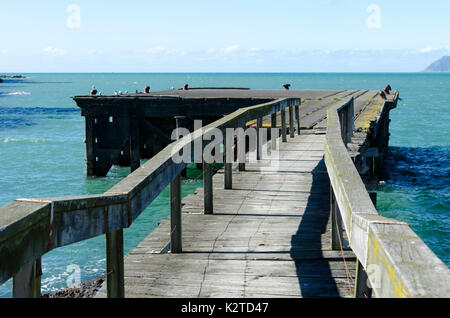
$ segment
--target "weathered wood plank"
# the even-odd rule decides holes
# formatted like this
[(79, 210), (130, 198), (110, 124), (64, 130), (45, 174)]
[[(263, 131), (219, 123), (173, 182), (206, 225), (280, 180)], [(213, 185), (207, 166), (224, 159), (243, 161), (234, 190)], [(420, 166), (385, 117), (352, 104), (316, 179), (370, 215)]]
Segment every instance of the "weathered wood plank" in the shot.
[[(183, 254), (158, 254), (169, 240), (170, 224), (167, 220), (161, 222), (158, 228), (128, 254), (125, 260), (126, 294), (132, 297), (214, 297), (218, 295), (249, 297), (256, 295), (295, 297), (312, 297), (319, 295), (330, 297), (351, 297), (348, 278), (354, 276), (356, 259), (351, 251), (344, 251), (347, 263), (343, 263), (341, 251), (330, 251), (329, 181), (323, 173), (325, 168), (322, 161), (325, 136), (309, 136), (300, 135), (288, 140), (280, 150), (282, 159), (286, 155), (293, 159), (287, 164), (281, 164), (278, 174), (264, 174), (250, 169), (257, 169), (262, 165), (262, 161), (247, 164), (250, 170), (233, 172), (233, 190), (223, 190), (224, 174), (221, 170), (211, 179), (214, 192), (214, 214), (204, 215), (204, 190), (200, 189), (183, 200)], [(320, 155), (310, 152), (307, 167), (300, 153), (316, 148)], [(292, 150), (297, 150), (297, 156), (292, 154)]]

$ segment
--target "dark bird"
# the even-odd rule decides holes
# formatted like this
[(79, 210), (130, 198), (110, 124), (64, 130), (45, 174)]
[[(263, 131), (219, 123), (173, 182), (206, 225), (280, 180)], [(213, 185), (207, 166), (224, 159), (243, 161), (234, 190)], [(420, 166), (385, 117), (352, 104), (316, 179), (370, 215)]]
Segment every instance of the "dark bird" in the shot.
[(150, 93), (150, 86), (146, 86), (144, 90), (144, 93)]
[(390, 94), (391, 89), (390, 85), (387, 85), (384, 90), (384, 91), (386, 94)]
[(94, 85), (93, 85), (91, 90), (90, 95), (96, 95), (98, 92)]
[(287, 90), (289, 90), (291, 85), (292, 84), (283, 84), (282, 86)]
[(379, 93), (382, 98), (382, 99), (386, 100), (387, 99), (386, 95), (384, 91), (380, 91), (380, 93)]
[(184, 90), (188, 90), (189, 88), (188, 89), (188, 84), (185, 84), (183, 87)]

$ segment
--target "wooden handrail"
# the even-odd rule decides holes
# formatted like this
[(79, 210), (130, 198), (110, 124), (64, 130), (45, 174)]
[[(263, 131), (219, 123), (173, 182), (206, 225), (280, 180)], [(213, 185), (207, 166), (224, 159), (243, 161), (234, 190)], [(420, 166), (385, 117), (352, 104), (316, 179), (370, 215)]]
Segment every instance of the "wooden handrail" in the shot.
[[(174, 163), (173, 156), (186, 146), (200, 141), (210, 129), (220, 129), (223, 133), (226, 128), (244, 127), (247, 122), (284, 111), (286, 107), (295, 107), (297, 112), (301, 100), (297, 98), (285, 98), (263, 104), (240, 109), (212, 123), (169, 145), (117, 184), (103, 194), (83, 196), (33, 199), (18, 199), (0, 208), (0, 285), (11, 277), (28, 277), (25, 280), (33, 280), (27, 275), (20, 275), (22, 271), (37, 267), (29, 265), (40, 263), (40, 257), (50, 250), (104, 234), (107, 238), (107, 265), (111, 259), (120, 264), (114, 270), (122, 272), (113, 274), (114, 280), (107, 279), (107, 283), (114, 286), (113, 290), (108, 290), (108, 296), (123, 297), (123, 260), (123, 246), (121, 230), (130, 226), (141, 213), (165, 188), (175, 180), (186, 167), (186, 162)], [(17, 278), (13, 286), (23, 284), (25, 289), (40, 289), (40, 285), (32, 284), (28, 281), (22, 282)], [(23, 296), (35, 296), (41, 294), (35, 290), (29, 290), (16, 295)], [(171, 191), (174, 195), (181, 196), (180, 191)], [(282, 118), (282, 127), (286, 126)]]
[[(349, 141), (348, 134), (344, 134), (342, 129), (351, 129), (350, 116), (342, 116), (342, 114), (351, 114), (352, 110), (347, 109), (353, 106), (353, 100), (350, 100), (342, 106), (329, 109), (327, 113), (327, 129), (325, 149), (325, 161), (331, 185), (332, 197), (332, 211), (338, 209), (340, 218), (336, 224), (342, 223), (348, 238), (350, 246), (358, 259), (360, 267), (364, 269), (365, 273), (359, 273), (356, 284), (366, 284), (365, 280), (360, 279), (367, 275), (372, 289), (376, 297), (450, 297), (450, 270), (427, 246), (412, 230), (406, 223), (383, 217), (379, 215), (347, 150), (345, 143)], [(383, 112), (386, 102), (383, 106)]]

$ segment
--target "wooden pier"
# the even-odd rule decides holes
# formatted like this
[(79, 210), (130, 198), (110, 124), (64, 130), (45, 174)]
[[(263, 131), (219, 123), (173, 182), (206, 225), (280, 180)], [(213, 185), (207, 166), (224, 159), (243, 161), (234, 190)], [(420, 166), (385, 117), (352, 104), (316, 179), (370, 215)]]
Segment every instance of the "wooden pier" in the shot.
[[(104, 194), (65, 198), (20, 199), (0, 208), (0, 284), (13, 276), (13, 297), (38, 297), (40, 293), (41, 256), (50, 250), (100, 235), (106, 238), (106, 283), (97, 297), (421, 297), (450, 297), (450, 270), (405, 223), (382, 217), (376, 212), (376, 195), (367, 192), (374, 189), (389, 141), (389, 112), (397, 104), (398, 92), (386, 90), (382, 99), (378, 91), (362, 90), (347, 91), (215, 89), (191, 89), (118, 96), (76, 96), (76, 101), (86, 119), (87, 175), (105, 175), (113, 164), (130, 165), (132, 173)], [(245, 162), (239, 159), (213, 174), (212, 164), (202, 160), (204, 186), (181, 201), (180, 183), (186, 163), (173, 160), (179, 152), (200, 142), (215, 129), (223, 133), (228, 129), (269, 127), (281, 132), (281, 137), (270, 134), (270, 145), (276, 140), (279, 147), (278, 157), (270, 159), (270, 168), (259, 147), (248, 150)], [(140, 214), (168, 185), (171, 191), (170, 216), (124, 258), (123, 251), (123, 228), (129, 227)], [(174, 142), (169, 142), (170, 131), (177, 126), (192, 128), (194, 119), (204, 119), (204, 127)], [(233, 152), (233, 145), (227, 144), (224, 151)], [(255, 150), (258, 160), (249, 160)], [(140, 166), (140, 159), (147, 157), (148, 161)], [(191, 161), (199, 154), (191, 152)]]
[[(233, 167), (232, 189), (224, 189), (224, 170), (220, 170), (213, 178), (214, 214), (204, 215), (203, 200), (204, 194), (202, 188), (184, 199), (182, 221), (182, 253), (170, 254), (168, 235), (171, 231), (169, 219), (164, 220), (157, 229), (127, 255), (125, 259), (125, 296), (130, 297), (348, 297), (353, 296), (353, 283), (355, 271), (355, 255), (350, 251), (331, 250), (329, 183), (323, 158), (325, 135), (297, 135), (280, 146), (279, 172), (264, 172), (264, 163), (246, 164), (245, 171), (238, 171), (238, 166)], [(106, 287), (97, 295), (106, 297)]]

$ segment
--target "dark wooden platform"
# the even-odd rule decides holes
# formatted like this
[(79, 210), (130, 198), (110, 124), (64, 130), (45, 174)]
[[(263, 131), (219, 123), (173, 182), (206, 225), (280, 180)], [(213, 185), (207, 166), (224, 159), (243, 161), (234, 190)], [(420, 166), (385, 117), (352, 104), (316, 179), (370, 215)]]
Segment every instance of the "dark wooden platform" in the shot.
[[(353, 292), (352, 278), (355, 272), (355, 255), (350, 251), (344, 251), (346, 262), (342, 259), (342, 251), (331, 251), (329, 182), (323, 159), (325, 135), (299, 135), (280, 145), (279, 169), (275, 172), (266, 172), (264, 161), (247, 164), (244, 172), (233, 171), (233, 190), (224, 190), (224, 176), (221, 170), (214, 177), (214, 215), (203, 215), (203, 189), (198, 189), (196, 194), (186, 197), (183, 201), (183, 254), (168, 254), (170, 223), (168, 219), (162, 221), (158, 228), (125, 257), (125, 294), (129, 297), (351, 297)], [(98, 297), (106, 297), (106, 287), (99, 292)]]

